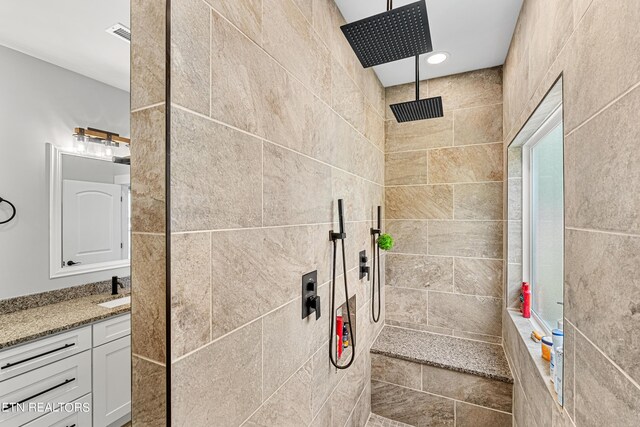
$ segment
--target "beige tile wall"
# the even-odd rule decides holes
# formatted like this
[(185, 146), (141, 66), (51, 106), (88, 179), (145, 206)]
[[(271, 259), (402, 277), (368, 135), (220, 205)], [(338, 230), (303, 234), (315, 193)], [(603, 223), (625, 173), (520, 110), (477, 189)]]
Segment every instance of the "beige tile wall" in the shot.
[[(502, 71), (499, 67), (425, 81), (421, 85), (422, 97), (442, 95), (445, 112), (444, 118), (398, 124), (387, 107), (386, 115), (385, 176), (386, 230), (396, 239), (396, 247), (386, 258), (386, 320), (391, 324), (493, 342), (501, 342), (501, 318), (503, 270), (503, 230)], [(410, 100), (415, 86), (408, 84), (386, 89), (387, 104)]]
[(515, 338), (514, 325), (505, 317), (505, 347), (515, 373), (514, 414), (517, 426), (542, 425), (616, 425), (625, 426), (636, 425), (640, 416), (640, 372), (637, 361), (640, 345), (637, 338), (640, 288), (637, 278), (640, 273), (640, 230), (637, 213), (640, 203), (636, 193), (640, 183), (640, 159), (637, 147), (640, 130), (637, 113), (640, 102), (640, 59), (635, 48), (639, 43), (640, 2), (589, 0), (569, 0), (560, 2), (525, 0), (504, 68), (504, 144), (508, 145), (561, 73), (564, 89), (565, 168), (565, 362), (565, 405), (562, 413), (541, 385), (529, 375), (528, 360), (521, 344)]
[[(171, 404), (173, 425), (204, 426), (363, 426), (370, 411), (369, 347), (385, 320), (376, 325), (371, 321), (371, 283), (357, 278), (358, 251), (371, 251), (370, 230), (376, 206), (384, 203), (384, 89), (371, 70), (363, 70), (338, 27), (344, 22), (333, 0), (253, 0), (231, 1), (173, 0), (171, 8), (171, 232)], [(347, 227), (347, 264), (350, 293), (357, 295), (357, 358), (348, 371), (332, 370), (328, 358), (331, 246), (328, 232), (337, 222), (337, 198), (345, 199)], [(301, 319), (301, 275), (317, 269), (323, 317)], [(337, 298), (343, 298), (343, 291), (338, 287)]]
[(166, 159), (165, 146), (165, 2), (154, 0), (131, 0), (132, 39), (131, 46), (131, 126), (132, 142), (131, 146), (132, 216), (132, 399), (132, 425), (147, 426), (164, 426), (166, 419), (166, 292), (166, 282), (165, 163)]

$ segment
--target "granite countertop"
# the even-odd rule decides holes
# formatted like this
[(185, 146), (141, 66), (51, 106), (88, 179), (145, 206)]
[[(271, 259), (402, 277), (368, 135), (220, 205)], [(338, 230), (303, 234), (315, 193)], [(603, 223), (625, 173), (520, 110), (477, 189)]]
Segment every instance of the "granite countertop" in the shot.
[(386, 325), (371, 348), (371, 352), (410, 361), (485, 377), (513, 384), (513, 379), (502, 345), (486, 343), (460, 338), (426, 332), (410, 330)]
[(81, 297), (33, 308), (28, 308), (0, 315), (0, 350), (59, 332), (68, 330), (117, 315), (130, 312), (130, 303), (114, 308), (105, 308), (98, 305), (100, 303), (127, 296), (128, 292), (117, 295), (98, 294)]

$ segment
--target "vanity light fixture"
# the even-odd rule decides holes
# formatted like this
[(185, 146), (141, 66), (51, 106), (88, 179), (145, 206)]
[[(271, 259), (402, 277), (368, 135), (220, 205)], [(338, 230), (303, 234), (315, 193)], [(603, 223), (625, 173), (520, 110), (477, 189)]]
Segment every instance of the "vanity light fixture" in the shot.
[(74, 135), (78, 140), (99, 143), (107, 145), (114, 145), (118, 146), (121, 144), (130, 144), (130, 138), (121, 137), (119, 134), (111, 132), (88, 127), (86, 129), (78, 127), (74, 129)]
[(438, 53), (434, 53), (427, 57), (427, 62), (430, 64), (435, 65), (440, 64), (446, 61), (449, 57), (448, 53), (444, 52), (436, 52)]

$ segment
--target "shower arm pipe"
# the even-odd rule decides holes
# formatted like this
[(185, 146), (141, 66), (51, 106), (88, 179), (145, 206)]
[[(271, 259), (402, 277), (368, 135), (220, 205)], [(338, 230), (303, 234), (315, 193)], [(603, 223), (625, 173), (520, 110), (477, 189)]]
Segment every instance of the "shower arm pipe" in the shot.
[[(338, 199), (339, 223), (339, 234), (330, 230), (330, 239), (333, 244), (333, 265), (331, 287), (330, 320), (330, 330), (329, 357), (332, 364), (336, 369), (346, 369), (350, 367), (354, 361), (355, 355), (356, 338), (353, 334), (352, 321), (349, 304), (349, 299), (347, 277), (346, 257), (345, 248), (344, 218), (343, 209), (343, 199)], [(335, 313), (335, 295), (336, 273), (337, 249), (337, 241), (341, 240), (342, 252), (342, 258), (344, 287), (349, 333), (351, 337), (352, 345), (352, 351), (349, 361), (344, 365), (339, 365), (338, 360), (334, 360), (334, 344), (336, 333), (334, 325)]]
[(415, 60), (415, 91), (416, 101), (420, 101), (420, 95), (419, 90), (420, 86), (420, 82), (419, 75), (420, 77), (419, 62), (419, 55), (416, 55)]

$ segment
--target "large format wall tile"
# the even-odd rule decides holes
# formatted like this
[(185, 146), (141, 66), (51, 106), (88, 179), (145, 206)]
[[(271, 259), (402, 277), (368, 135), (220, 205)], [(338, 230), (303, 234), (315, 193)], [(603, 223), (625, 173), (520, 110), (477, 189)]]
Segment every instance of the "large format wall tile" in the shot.
[(262, 384), (261, 345), (262, 321), (256, 321), (180, 360), (172, 364), (172, 385), (171, 400), (173, 425), (186, 426), (201, 425), (238, 426), (262, 404)]
[(330, 53), (321, 41), (301, 11), (292, 1), (272, 0), (263, 0), (263, 48), (269, 53), (289, 71), (304, 83), (318, 96), (327, 102), (330, 102), (331, 77)]
[(366, 368), (371, 365), (367, 350), (356, 357), (352, 365), (346, 372), (343, 379), (335, 389), (331, 397), (333, 410), (333, 421), (334, 425), (344, 426), (347, 422), (352, 411), (356, 406), (361, 393), (365, 387), (365, 384), (371, 381), (365, 373)]
[(330, 280), (330, 245), (328, 239), (328, 230), (326, 226), (302, 226), (216, 232), (212, 233), (211, 269), (213, 273), (212, 280), (212, 331), (214, 339), (300, 296), (300, 282), (302, 275), (310, 271), (317, 270), (319, 285)]
[[(430, 325), (495, 336), (501, 334), (501, 315), (500, 310), (503, 299), (436, 292), (429, 292), (429, 311), (428, 315)], [(387, 293), (392, 288), (387, 287)]]
[(441, 118), (411, 122), (399, 123), (392, 117), (386, 121), (386, 139), (385, 152), (395, 152), (413, 150), (421, 150), (435, 148), (445, 147), (453, 145), (453, 114), (446, 114)]
[(566, 226), (633, 233), (640, 233), (640, 198), (628, 196), (635, 193), (640, 186), (640, 152), (637, 148), (637, 142), (640, 138), (640, 128), (635, 121), (629, 120), (640, 108), (640, 88), (637, 88), (610, 107), (601, 114), (567, 137), (565, 143), (565, 176)]
[(230, 2), (226, 0), (204, 0), (209, 4), (227, 19), (231, 21), (236, 26), (248, 37), (252, 39), (256, 44), (261, 44), (262, 38), (262, 30), (263, 0), (238, 0)]
[(483, 144), (481, 145), (439, 149), (429, 151), (428, 177), (430, 183), (460, 183), (469, 182), (502, 181), (503, 177), (503, 153), (502, 144)]
[(172, 46), (171, 59), (172, 63), (171, 76), (171, 101), (187, 108), (205, 115), (209, 115), (210, 107), (210, 99), (208, 95), (210, 90), (210, 33), (211, 9), (202, 0), (182, 0), (173, 2), (171, 6), (172, 21)]
[(427, 150), (423, 151), (417, 151), (394, 153), (389, 153), (385, 155), (385, 185), (427, 184)]
[(511, 427), (513, 424), (512, 415), (501, 412), (494, 411), (480, 407), (459, 402), (455, 402), (456, 420), (456, 427)]
[(310, 146), (314, 134), (310, 127), (314, 120), (315, 105), (310, 94), (300, 83), (296, 81), (269, 55), (245, 37), (217, 14), (212, 14), (211, 68), (211, 117), (253, 134), (300, 151)]
[(415, 254), (427, 254), (428, 250), (427, 246), (428, 242), (428, 221), (406, 220), (385, 220), (385, 232), (393, 236), (394, 240), (394, 245), (392, 252)]
[(261, 142), (257, 139), (207, 119), (173, 108), (172, 113), (171, 193), (172, 211), (172, 231), (203, 230), (258, 226), (262, 224), (262, 155)]
[(398, 386), (377, 381), (372, 381), (372, 412), (378, 415), (412, 425), (421, 427), (432, 426), (454, 426), (454, 401), (444, 398)]
[(499, 220), (503, 219), (503, 182), (492, 182), (490, 183), (458, 184), (454, 186), (454, 219)]
[(422, 290), (385, 286), (385, 299), (386, 319), (396, 321), (421, 324), (427, 324), (428, 293)]
[(264, 144), (264, 187), (263, 191), (264, 203), (264, 225), (307, 224), (330, 222), (332, 209), (331, 202), (331, 169), (323, 164), (272, 144)]
[(566, 233), (565, 252), (565, 317), (602, 349), (615, 362), (636, 381), (640, 381), (640, 366), (637, 361), (640, 345), (638, 338), (638, 317), (640, 313), (640, 284), (637, 279), (640, 269), (640, 237), (615, 235), (568, 229)]
[(166, 381), (167, 373), (165, 367), (133, 355), (132, 356), (132, 424), (137, 426), (162, 427), (166, 426)]
[(427, 365), (422, 365), (422, 390), (442, 396), (506, 412), (511, 412), (512, 400), (512, 384), (486, 378), (475, 375), (459, 372)]
[(244, 425), (256, 427), (261, 426), (295, 427), (309, 424), (312, 418), (311, 409), (311, 391), (312, 369), (310, 360), (302, 366), (282, 387), (265, 402), (262, 406)]
[(132, 311), (132, 353), (162, 363), (166, 361), (166, 286), (165, 248), (166, 237), (162, 235), (140, 234), (132, 233), (132, 262), (131, 269), (133, 290), (131, 307)]
[[(597, 426), (606, 425), (629, 426), (637, 424), (640, 407), (640, 389), (612, 364), (595, 348), (578, 333), (576, 347), (580, 351), (576, 351), (575, 382), (575, 417), (576, 425), (590, 425)], [(593, 408), (603, 408), (599, 411), (594, 411)]]
[(464, 145), (501, 142), (503, 130), (502, 127), (502, 115), (503, 113), (502, 104), (498, 104), (454, 111), (454, 137), (455, 145)]
[[(640, 44), (640, 34), (637, 30), (637, 24), (640, 20), (640, 5), (636, 2), (624, 2), (610, 8), (607, 2), (593, 2), (573, 36), (575, 47), (566, 51), (567, 60), (565, 97), (567, 108), (565, 114), (565, 129), (570, 131), (590, 117), (640, 80), (640, 58), (635, 54), (633, 46)], [(603, 129), (615, 133), (616, 124), (612, 123)], [(622, 42), (613, 44), (609, 40), (619, 40)]]
[[(165, 23), (166, 5), (164, 0), (132, 0), (131, 5), (132, 18), (131, 23), (131, 74), (131, 109), (133, 110), (165, 101), (165, 58), (166, 50)], [(133, 128), (137, 121), (134, 117), (131, 122)]]
[(133, 232), (147, 232), (164, 233), (166, 228), (165, 219), (165, 106), (161, 105), (132, 113), (131, 122), (132, 138), (135, 142), (135, 148), (131, 150), (131, 160), (134, 165), (131, 169), (131, 193), (132, 201), (131, 224)]
[(331, 104), (335, 111), (355, 127), (359, 132), (364, 133), (364, 97), (355, 83), (349, 76), (338, 62), (334, 60), (331, 65)]
[(210, 341), (211, 331), (211, 241), (210, 232), (172, 235), (171, 254), (171, 317), (172, 339), (172, 359), (177, 358), (204, 345)]
[(382, 381), (420, 390), (422, 386), (421, 373), (422, 368), (420, 364), (378, 354), (371, 354), (371, 361), (372, 379)]
[(428, 85), (428, 97), (442, 96), (443, 100), (443, 107), (447, 111), (470, 107), (483, 106), (502, 103), (502, 72), (501, 67), (496, 67), (429, 80)]
[(420, 255), (395, 254), (391, 253), (387, 255), (385, 273), (387, 286), (394, 286), (432, 290), (449, 291), (453, 291), (453, 258), (447, 257), (436, 257)]
[[(263, 388), (266, 397), (274, 392), (303, 364), (328, 340), (327, 332), (329, 328), (329, 285), (324, 285), (317, 291), (321, 299), (323, 316), (316, 321), (314, 313), (302, 321), (301, 316), (301, 302), (300, 298), (276, 310), (264, 317), (263, 346), (264, 381)], [(326, 377), (319, 380), (327, 381)], [(324, 357), (328, 356), (325, 352)], [(283, 349), (287, 349), (286, 353)]]
[(498, 260), (463, 258), (455, 258), (455, 265), (454, 263), (455, 275), (454, 285), (456, 293), (502, 298), (503, 268), (503, 260)]
[(449, 185), (417, 185), (410, 186), (386, 187), (385, 192), (386, 213), (388, 219), (452, 219), (453, 215), (453, 187)]
[(435, 221), (429, 221), (428, 230), (428, 240), (429, 254), (436, 255), (488, 258), (501, 259), (503, 242), (503, 223), (499, 221)]

